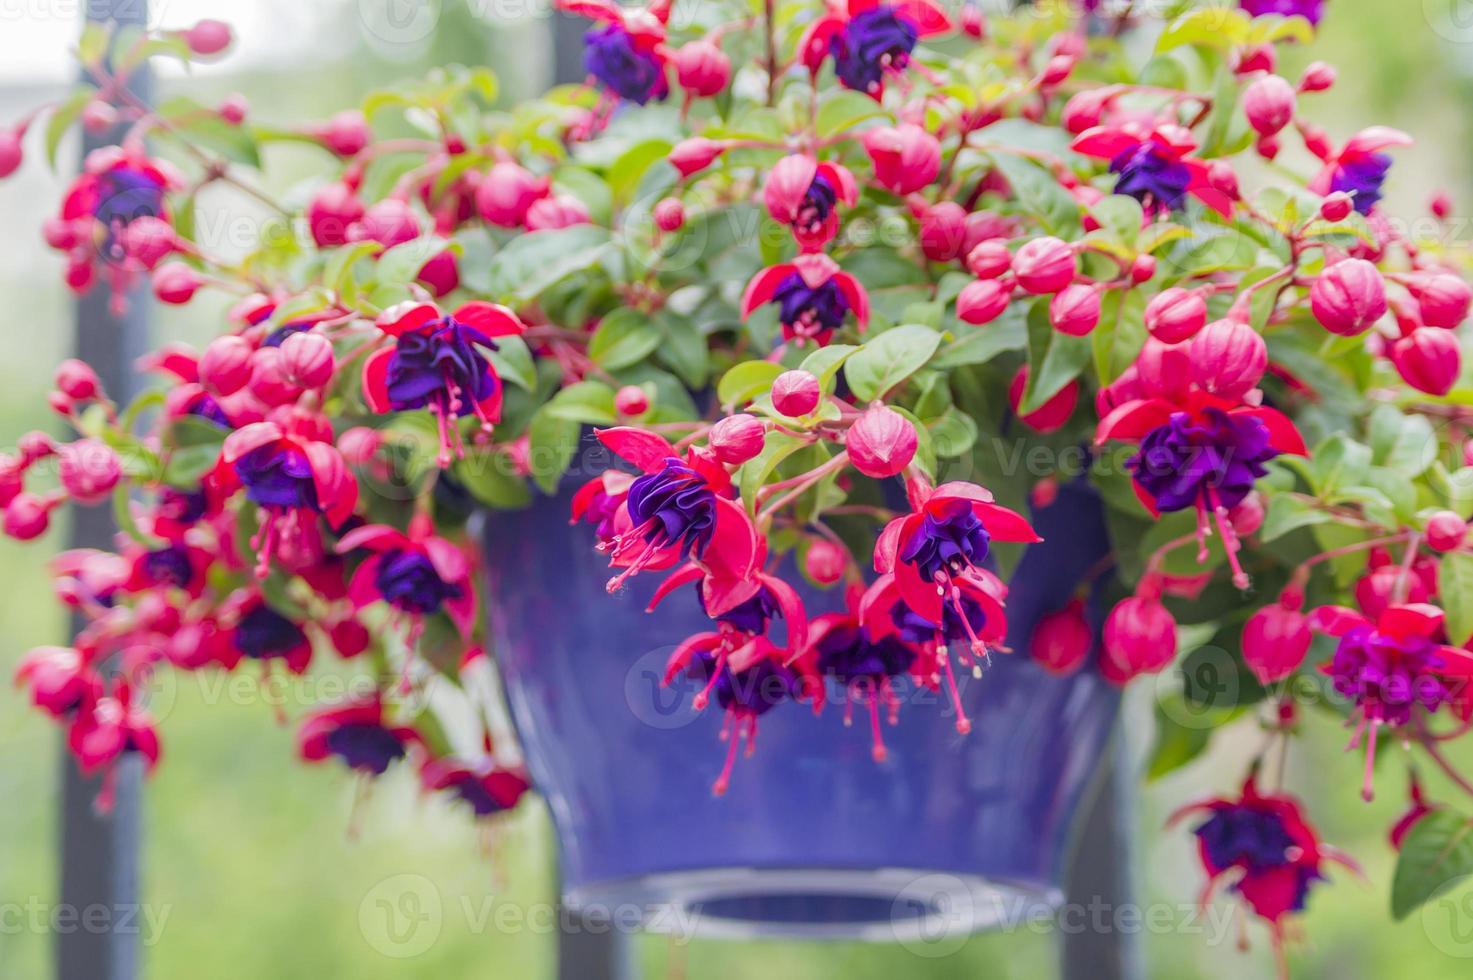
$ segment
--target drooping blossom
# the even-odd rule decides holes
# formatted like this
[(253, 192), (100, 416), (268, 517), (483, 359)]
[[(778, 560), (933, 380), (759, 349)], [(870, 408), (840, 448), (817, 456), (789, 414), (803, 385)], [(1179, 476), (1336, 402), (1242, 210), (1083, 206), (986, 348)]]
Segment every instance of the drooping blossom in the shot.
[(1190, 195), (1224, 216), (1231, 216), (1233, 200), (1212, 184), (1207, 162), (1190, 155), (1198, 148), (1196, 138), (1185, 128), (1169, 124), (1152, 127), (1131, 121), (1117, 126), (1098, 126), (1085, 131), (1074, 140), (1072, 147), (1077, 153), (1109, 161), (1110, 172), (1117, 175), (1114, 192), (1136, 198), (1150, 213), (1169, 210), (1179, 210)]
[(670, 54), (665, 44), (671, 4), (668, 0), (657, 0), (642, 8), (625, 8), (611, 0), (557, 0), (559, 9), (593, 19), (601, 24), (586, 33), (584, 63), (588, 73), (618, 98), (640, 105), (665, 98), (669, 92), (668, 69)]
[(354, 771), (372, 776), (382, 775), (392, 763), (405, 757), (410, 745), (423, 745), (423, 738), (413, 727), (392, 725), (385, 720), (383, 701), (376, 695), (318, 711), (308, 716), (298, 730), (298, 750), (304, 761), (319, 762), (335, 756)]
[(483, 818), (514, 809), (523, 796), (530, 790), (531, 784), (525, 772), (519, 768), (502, 767), (489, 756), (475, 762), (467, 762), (449, 756), (427, 761), (421, 769), (421, 784), (428, 790), (448, 793), (469, 806), (476, 818)]
[(809, 342), (824, 347), (852, 313), (861, 332), (867, 327), (870, 311), (869, 298), (862, 285), (826, 254), (802, 254), (791, 262), (770, 267), (758, 273), (747, 286), (741, 302), (741, 313), (745, 320), (763, 303), (772, 302), (779, 304), (779, 317), (785, 339), (801, 346)]
[(857, 185), (852, 174), (846, 167), (831, 161), (820, 161), (807, 154), (794, 154), (781, 159), (768, 175), (764, 190), (765, 205), (773, 220), (790, 227), (803, 252), (816, 252), (834, 238), (839, 227), (838, 204), (853, 207), (858, 197)]
[(890, 725), (897, 724), (900, 701), (894, 690), (894, 680), (911, 672), (920, 658), (918, 650), (896, 633), (875, 640), (859, 617), (859, 595), (850, 595), (847, 612), (826, 614), (815, 619), (810, 627), (810, 653), (812, 668), (823, 677), (832, 678), (846, 691), (845, 718), (847, 725), (855, 703), (864, 706), (869, 713), (873, 758), (883, 762), (887, 755), (880, 720), (880, 707), (885, 707)]
[(1377, 126), (1363, 130), (1350, 138), (1338, 152), (1331, 151), (1323, 160), (1323, 166), (1310, 181), (1309, 189), (1317, 194), (1347, 193), (1351, 195), (1356, 211), (1362, 214), (1369, 214), (1381, 198), (1383, 185), (1392, 162), (1391, 157), (1382, 151), (1394, 147), (1410, 146), (1413, 141), (1408, 134), (1391, 128)]
[(1325, 0), (1240, 0), (1241, 8), (1253, 17), (1276, 15), (1285, 17), (1298, 16), (1305, 18), (1312, 25), (1318, 25), (1323, 15)]
[(900, 74), (910, 65), (912, 52), (920, 39), (935, 36), (953, 30), (951, 20), (943, 8), (930, 0), (903, 0), (897, 3), (887, 3), (882, 0), (826, 0), (826, 12), (805, 31), (799, 43), (800, 59), (815, 77), (825, 60), (832, 55), (837, 75), (843, 86), (881, 98), (887, 74)]
[(138, 704), (133, 686), (125, 680), (118, 680), (111, 694), (97, 697), (95, 691), (78, 707), (67, 733), (67, 746), (85, 775), (105, 770), (103, 786), (95, 803), (105, 813), (111, 809), (115, 796), (116, 762), (126, 755), (137, 755), (143, 759), (146, 769), (151, 772), (157, 765), (162, 752), (154, 719), (142, 705)]
[(15, 672), (15, 686), (29, 688), (33, 704), (56, 718), (65, 718), (89, 703), (95, 702), (102, 694), (102, 680), (86, 662), (81, 653), (75, 648), (46, 646), (33, 649), (23, 656)]

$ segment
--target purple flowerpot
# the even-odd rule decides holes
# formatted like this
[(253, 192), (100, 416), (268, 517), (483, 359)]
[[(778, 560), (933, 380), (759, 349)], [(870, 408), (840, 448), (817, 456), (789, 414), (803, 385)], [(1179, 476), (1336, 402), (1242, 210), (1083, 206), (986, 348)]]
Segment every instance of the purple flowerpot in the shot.
[[(843, 725), (844, 704), (834, 702), (817, 718), (806, 705), (782, 704), (762, 717), (756, 753), (738, 761), (728, 794), (713, 798), (711, 786), (724, 758), (719, 707), (693, 711), (694, 679), (661, 688), (665, 661), (678, 641), (708, 627), (692, 588), (682, 589), (652, 614), (644, 612), (660, 574), (639, 575), (618, 595), (605, 594), (609, 572), (587, 526), (568, 526), (569, 493), (538, 500), (529, 510), (488, 514), (483, 528), (491, 586), (493, 639), (531, 771), (556, 823), (566, 903), (610, 911), (638, 905), (651, 929), (694, 928), (703, 934), (922, 940), (980, 929), (1057, 902), (1064, 855), (1077, 805), (1104, 750), (1119, 701), (1092, 669), (1058, 680), (1038, 668), (1025, 655), (1029, 633), (1041, 615), (1061, 606), (1109, 548), (1099, 501), (1087, 488), (1069, 487), (1034, 522), (1047, 542), (1030, 548), (1012, 580), (1008, 608), (1012, 654), (997, 656), (983, 678), (958, 678), (974, 730), (961, 737), (944, 695), (903, 687), (899, 726), (885, 727), (888, 761), (872, 761), (867, 713), (857, 705), (853, 727)], [(810, 616), (837, 608), (839, 593), (804, 589)]]

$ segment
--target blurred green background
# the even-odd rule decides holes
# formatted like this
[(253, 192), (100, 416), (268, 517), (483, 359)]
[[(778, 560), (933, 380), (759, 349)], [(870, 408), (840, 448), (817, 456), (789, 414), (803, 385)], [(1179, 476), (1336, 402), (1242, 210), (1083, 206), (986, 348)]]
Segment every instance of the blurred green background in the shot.
[[(257, 696), (225, 697), (213, 681), (185, 678), (160, 691), (167, 762), (146, 788), (145, 897), (159, 929), (144, 926), (146, 974), (151, 980), (357, 977), (534, 978), (552, 975), (554, 938), (544, 923), (498, 931), (496, 906), (532, 911), (553, 900), (552, 849), (543, 808), (533, 804), (489, 837), (442, 804), (421, 799), (402, 772), (382, 781), (359, 813), (363, 833), (347, 839), (355, 782), (341, 770), (294, 764), (291, 731), (274, 723), (272, 706)], [(235, 90), (248, 96), (258, 119), (284, 123), (326, 115), (380, 85), (450, 60), (491, 65), (511, 98), (545, 85), (552, 57), (540, 19), (512, 19), (483, 2), (393, 5), (352, 0), (160, 1), (157, 21), (176, 27), (213, 14), (241, 27), (239, 54), (188, 81), (191, 94), (207, 104)], [(1473, 38), (1460, 0), (1329, 0), (1329, 14), (1314, 54), (1340, 67), (1339, 87), (1318, 99), (1318, 117), (1338, 140), (1370, 122), (1396, 125), (1418, 136), (1418, 149), (1400, 154), (1390, 185), (1387, 213), (1418, 219), (1438, 187), (1473, 208), (1468, 157)], [(1473, 975), (1473, 944), (1450, 935), (1446, 914), (1391, 923), (1387, 896), (1393, 861), (1384, 834), (1404, 803), (1391, 777), (1373, 806), (1358, 802), (1359, 756), (1343, 753), (1344, 735), (1316, 717), (1313, 736), (1291, 761), (1292, 784), (1308, 799), (1325, 836), (1363, 861), (1368, 884), (1336, 870), (1334, 885), (1317, 890), (1292, 957), (1299, 977), (1438, 978)], [(60, 282), (60, 261), (40, 243), (39, 227), (65, 181), (47, 172), (33, 139), (27, 170), (0, 186), (0, 291), (7, 313), (0, 369), (0, 446), (32, 428), (52, 426), (43, 400), (53, 366), (70, 350), (71, 304)], [(884, 945), (637, 941), (643, 976), (719, 980), (764, 977), (1038, 977), (1056, 972), (1054, 937), (1028, 931), (972, 938), (950, 955), (926, 958)], [(0, 906), (45, 907), (57, 893), (58, 733), (7, 685), (0, 685)], [(1231, 789), (1264, 736), (1248, 722), (1218, 737), (1212, 751), (1188, 768), (1140, 790), (1137, 868), (1141, 901), (1185, 908), (1202, 885), (1188, 835), (1161, 833), (1163, 816), (1185, 800)], [(6, 5), (0, 12), (0, 121), (63, 90), (78, 3)], [(24, 650), (64, 638), (64, 618), (51, 596), (42, 566), (63, 537), (59, 530), (34, 547), (0, 541), (0, 671), (7, 676)], [(1262, 929), (1252, 927), (1253, 951), (1238, 951), (1235, 927), (1213, 944), (1178, 913), (1177, 928), (1141, 936), (1149, 975), (1163, 979), (1268, 976), (1273, 971)], [(403, 875), (423, 876), (442, 897), (441, 929), (427, 951), (407, 960), (387, 956), (366, 910)], [(49, 975), (54, 936), (45, 928), (16, 927), (14, 915), (0, 921), (0, 979), (29, 980)], [(215, 329), (208, 304), (158, 313), (159, 337), (199, 340)], [(312, 150), (287, 148), (270, 156), (276, 190), (287, 193), (319, 161)], [(1150, 749), (1150, 691), (1135, 691), (1129, 704), (1131, 753), (1138, 759)], [(224, 197), (204, 200), (206, 215), (239, 211), (241, 202)], [(310, 680), (289, 696), (293, 715), (311, 698)], [(403, 13), (439, 7), (438, 25)], [(171, 75), (160, 82), (165, 93), (186, 83)], [(1205, 927), (1220, 928), (1225, 905)]]

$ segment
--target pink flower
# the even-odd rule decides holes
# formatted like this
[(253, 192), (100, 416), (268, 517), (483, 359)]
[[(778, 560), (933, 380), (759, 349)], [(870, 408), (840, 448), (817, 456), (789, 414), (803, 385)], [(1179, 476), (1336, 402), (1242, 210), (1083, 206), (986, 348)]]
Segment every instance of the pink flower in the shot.
[(1262, 684), (1267, 685), (1284, 679), (1294, 672), (1303, 662), (1312, 640), (1312, 633), (1307, 616), (1302, 613), (1291, 596), (1286, 593), (1278, 602), (1258, 610), (1245, 624), (1242, 636), (1242, 650), (1245, 662)]
[(836, 235), (839, 223), (837, 207), (840, 203), (851, 208), (857, 201), (857, 186), (850, 171), (841, 165), (827, 161), (821, 162), (808, 155), (790, 155), (778, 161), (769, 174), (764, 189), (764, 198), (767, 209), (774, 221), (789, 226), (804, 252), (817, 252)]
[(465, 763), (450, 756), (428, 761), (421, 767), (421, 783), (427, 790), (451, 793), (469, 806), (476, 817), (483, 818), (514, 809), (531, 787), (527, 774), (521, 769), (498, 766), (492, 759), (486, 758), (474, 763)]
[(1117, 126), (1096, 126), (1079, 135), (1071, 146), (1076, 152), (1109, 162), (1109, 170), (1118, 176), (1114, 192), (1135, 197), (1149, 210), (1178, 210), (1189, 195), (1226, 217), (1232, 215), (1233, 199), (1216, 187), (1211, 179), (1207, 162), (1191, 156), (1198, 144), (1188, 129), (1170, 124), (1151, 126), (1131, 121)]
[(101, 678), (88, 666), (78, 649), (48, 646), (35, 648), (22, 657), (15, 673), (16, 687), (30, 687), (32, 704), (57, 718), (64, 718), (88, 704), (95, 703), (102, 693)]
[(1049, 613), (1041, 618), (1029, 642), (1029, 655), (1049, 673), (1062, 676), (1074, 673), (1082, 666), (1094, 644), (1094, 635), (1085, 616), (1084, 605), (1080, 599), (1074, 597), (1061, 609)]
[(883, 126), (866, 130), (861, 136), (862, 143), (874, 166), (876, 183), (892, 193), (901, 196), (912, 194), (928, 186), (936, 179), (940, 169), (941, 149), (939, 140), (925, 129), (912, 123), (903, 123), (896, 127)]
[(477, 603), (470, 565), (462, 548), (434, 534), (431, 522), (422, 514), (411, 520), (408, 533), (383, 525), (363, 525), (348, 532), (337, 542), (336, 551), (346, 556), (362, 548), (371, 554), (359, 564), (349, 583), (349, 597), (357, 609), (382, 601), (418, 624), (427, 616), (443, 611), (464, 637), (469, 637), (474, 628)]
[(1430, 327), (1420, 327), (1392, 343), (1387, 353), (1398, 373), (1406, 383), (1417, 390), (1440, 397), (1449, 393), (1461, 374), (1461, 347), (1453, 331)]
[(154, 720), (145, 709), (134, 704), (133, 688), (127, 681), (118, 681), (112, 695), (90, 698), (81, 705), (67, 733), (67, 746), (85, 774), (92, 774), (104, 768), (108, 771), (96, 805), (105, 812), (110, 810), (113, 800), (116, 770), (112, 765), (126, 754), (136, 754), (142, 757), (149, 772), (155, 768), (160, 758), (160, 745)]
[(1337, 152), (1326, 145), (1319, 154), (1324, 166), (1310, 181), (1308, 189), (1323, 196), (1343, 191), (1353, 195), (1356, 210), (1367, 215), (1380, 199), (1382, 185), (1391, 164), (1391, 158), (1382, 151), (1394, 147), (1411, 146), (1411, 136), (1398, 130), (1377, 126), (1363, 130), (1355, 135)]
[(1365, 332), (1388, 311), (1384, 280), (1376, 267), (1366, 260), (1350, 258), (1339, 262), (1327, 268), (1315, 281), (1310, 292), (1311, 310), (1316, 320), (1329, 331), (1344, 336), (1353, 336)]
[(747, 286), (741, 302), (741, 316), (746, 319), (761, 305), (769, 301), (779, 303), (784, 338), (800, 345), (811, 341), (823, 347), (851, 312), (861, 332), (867, 326), (870, 312), (869, 299), (862, 285), (826, 254), (813, 253), (798, 256), (791, 262), (770, 267), (758, 273)]
[(1159, 672), (1167, 668), (1175, 658), (1177, 647), (1176, 622), (1157, 597), (1138, 594), (1118, 603), (1105, 621), (1101, 659), (1111, 668), (1106, 672), (1110, 679), (1122, 684), (1142, 674)]
[(846, 435), (845, 445), (852, 463), (861, 473), (876, 479), (884, 479), (900, 474), (909, 466), (917, 451), (918, 439), (914, 425), (898, 412), (883, 404), (875, 404), (868, 408), (852, 425)]
[(902, 0), (894, 4), (880, 0), (826, 0), (826, 13), (809, 26), (799, 42), (799, 58), (811, 74), (816, 77), (824, 61), (832, 54), (835, 59), (837, 75), (846, 87), (867, 93), (878, 99), (883, 93), (885, 74), (902, 72), (908, 66), (916, 40), (950, 32), (953, 26), (945, 9), (930, 0)]
[(298, 752), (307, 762), (319, 762), (335, 755), (352, 770), (372, 776), (382, 775), (392, 763), (405, 757), (410, 745), (423, 746), (423, 738), (412, 727), (391, 725), (385, 721), (383, 701), (376, 695), (371, 698), (351, 701), (342, 705), (316, 711), (304, 720), (298, 732)]

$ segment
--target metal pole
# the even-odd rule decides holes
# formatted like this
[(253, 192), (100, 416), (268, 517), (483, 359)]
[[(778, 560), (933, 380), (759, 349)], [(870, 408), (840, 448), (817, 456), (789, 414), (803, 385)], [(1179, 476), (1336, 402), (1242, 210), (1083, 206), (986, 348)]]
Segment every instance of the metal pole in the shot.
[[(118, 765), (114, 805), (110, 813), (99, 814), (93, 805), (101, 786), (98, 780), (83, 777), (68, 752), (62, 751), (61, 904), (84, 919), (89, 908), (138, 911), (141, 760), (126, 755)], [(144, 352), (147, 335), (147, 292), (129, 297), (128, 312), (119, 317), (110, 312), (108, 290), (100, 284), (76, 303), (75, 353), (93, 366), (112, 398), (123, 401), (131, 398), (135, 384), (132, 363)], [(139, 954), (136, 931), (116, 929), (97, 931), (81, 929), (57, 938), (56, 973), (58, 980), (137, 980)], [(70, 538), (73, 547), (111, 547), (115, 529), (109, 508), (74, 508)], [(144, 26), (147, 19), (147, 0), (88, 0), (83, 14), (88, 22)], [(83, 152), (118, 142), (122, 132), (83, 136)], [(148, 80), (141, 71), (132, 84), (136, 95), (147, 98)], [(107, 922), (132, 921), (131, 917), (111, 914)]]

